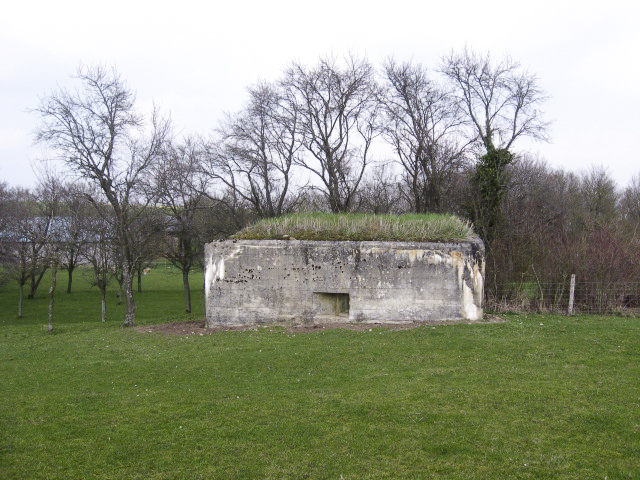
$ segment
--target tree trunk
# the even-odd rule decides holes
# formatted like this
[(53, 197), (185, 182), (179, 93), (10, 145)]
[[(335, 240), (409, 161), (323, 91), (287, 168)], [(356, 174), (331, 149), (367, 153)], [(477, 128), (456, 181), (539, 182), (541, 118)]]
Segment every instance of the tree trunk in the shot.
[(73, 273), (74, 266), (73, 268), (70, 264), (68, 270), (68, 276), (67, 293), (71, 293), (72, 289)]
[(48, 322), (48, 331), (49, 333), (53, 332), (54, 326), (54, 308), (55, 294), (57, 275), (57, 264), (54, 264), (52, 269), (51, 278), (51, 285), (49, 291), (49, 299)]
[(117, 278), (118, 282), (117, 299), (117, 305), (123, 304), (122, 303), (123, 290), (123, 286), (124, 280), (121, 278)]
[(24, 291), (24, 284), (19, 285), (19, 297), (18, 314), (18, 318), (22, 318), (23, 314), (23, 309)]
[(31, 286), (30, 291), (27, 297), (30, 300), (34, 298), (38, 287), (47, 269), (45, 267), (39, 275), (37, 279), (35, 275), (31, 275)]
[(142, 277), (142, 273), (141, 268), (138, 268), (137, 271), (137, 292), (140, 293), (142, 292), (141, 285)]
[(106, 293), (106, 285), (104, 285), (100, 287), (101, 293), (101, 320), (102, 322), (106, 322), (107, 318), (107, 314)]
[(125, 327), (131, 327), (135, 326), (135, 322), (136, 308), (133, 290), (133, 269), (126, 268), (124, 274), (124, 279), (123, 279), (127, 309), (125, 319), (123, 325)]
[(183, 273), (183, 282), (185, 297), (185, 309), (186, 313), (191, 313), (191, 301), (189, 281), (189, 270), (184, 268)]

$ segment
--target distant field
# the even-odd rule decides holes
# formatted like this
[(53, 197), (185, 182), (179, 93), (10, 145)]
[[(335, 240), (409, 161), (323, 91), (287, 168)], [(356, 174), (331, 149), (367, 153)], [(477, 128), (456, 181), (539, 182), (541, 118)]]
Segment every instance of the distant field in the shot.
[[(640, 479), (640, 319), (615, 317), (507, 316), (504, 323), (424, 327), (399, 332), (376, 327), (366, 331), (324, 330), (306, 334), (289, 333), (282, 328), (262, 328), (252, 331), (172, 336), (120, 329), (125, 308), (112, 305), (108, 323), (99, 323), (99, 294), (78, 279), (75, 292), (67, 296), (61, 274), (55, 334), (46, 334), (46, 283), (36, 299), (25, 303), (25, 318), (17, 320), (13, 284), (0, 288), (0, 479), (420, 479)], [(143, 292), (139, 297), (139, 323), (150, 324), (202, 318), (200, 274), (194, 275), (194, 315), (183, 315), (181, 277), (173, 270), (156, 269), (143, 280)]]

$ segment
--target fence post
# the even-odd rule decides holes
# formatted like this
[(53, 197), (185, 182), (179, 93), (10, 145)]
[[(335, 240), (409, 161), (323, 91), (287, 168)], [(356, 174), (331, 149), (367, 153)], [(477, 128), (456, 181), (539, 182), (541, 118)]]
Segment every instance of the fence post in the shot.
[(569, 300), (568, 311), (568, 315), (572, 315), (573, 313), (574, 303), (575, 281), (575, 274), (572, 274), (571, 277), (570, 285)]

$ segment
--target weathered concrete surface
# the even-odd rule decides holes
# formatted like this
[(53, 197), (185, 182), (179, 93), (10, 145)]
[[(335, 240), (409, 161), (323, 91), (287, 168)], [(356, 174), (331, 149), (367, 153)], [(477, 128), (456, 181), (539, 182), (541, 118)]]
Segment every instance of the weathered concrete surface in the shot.
[(482, 319), (484, 264), (484, 246), (480, 240), (454, 243), (347, 242), (279, 240), (228, 240), (206, 244), (205, 263), (206, 326), (258, 324), (280, 322), (298, 323), (347, 322), (393, 323), (473, 320)]

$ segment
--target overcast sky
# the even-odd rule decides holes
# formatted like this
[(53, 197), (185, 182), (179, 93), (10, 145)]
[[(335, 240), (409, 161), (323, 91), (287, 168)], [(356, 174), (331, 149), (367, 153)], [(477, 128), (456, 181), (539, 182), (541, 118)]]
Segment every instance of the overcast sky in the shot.
[(468, 46), (481, 53), (489, 51), (496, 59), (507, 53), (539, 78), (540, 85), (552, 98), (543, 105), (547, 120), (552, 120), (551, 144), (515, 143), (515, 150), (527, 150), (554, 165), (579, 172), (593, 165), (605, 165), (622, 188), (632, 175), (640, 173), (640, 26), (640, 4), (630, 0), (590, 1), (539, 0), (535, 2), (499, 1), (376, 1), (324, 0), (320, 2), (232, 0), (201, 2), (186, 0), (179, 2), (120, 0), (106, 2), (21, 0), (4, 5), (0, 21), (0, 179), (12, 185), (31, 186), (36, 181), (30, 164), (47, 153), (33, 145), (33, 131), (39, 119), (28, 111), (57, 86), (71, 86), (70, 77), (80, 64), (103, 64), (116, 67), (136, 93), (140, 108), (148, 110), (153, 100), (170, 114), (178, 131), (203, 134), (215, 127), (224, 114), (241, 108), (247, 87), (259, 80), (274, 80), (293, 60), (313, 65), (321, 56), (354, 53), (378, 65), (387, 57), (418, 62), (435, 69), (442, 55)]

